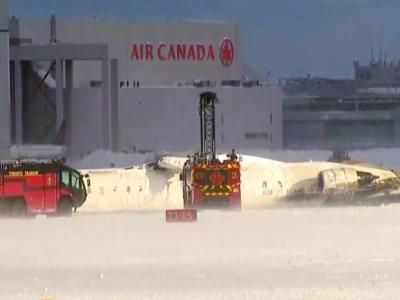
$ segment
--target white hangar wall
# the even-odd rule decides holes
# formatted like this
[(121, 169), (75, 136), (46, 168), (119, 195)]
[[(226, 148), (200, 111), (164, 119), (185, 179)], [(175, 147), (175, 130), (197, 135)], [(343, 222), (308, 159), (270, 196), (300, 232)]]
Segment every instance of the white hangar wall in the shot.
[[(198, 104), (201, 88), (159, 88), (119, 89), (119, 149), (131, 151), (172, 151), (176, 152), (197, 151), (200, 146)], [(280, 89), (275, 87), (230, 88), (223, 87), (213, 89), (217, 94), (220, 102), (216, 107), (216, 126), (217, 148), (221, 151), (229, 151), (233, 148), (242, 149), (278, 149), (282, 147), (282, 95)], [(101, 120), (100, 101), (101, 94), (99, 89), (74, 89), (72, 97), (72, 145), (75, 145), (71, 150), (75, 157), (93, 151), (98, 148), (101, 142), (100, 124)]]
[[(210, 80), (219, 80), (240, 79), (242, 67), (242, 55), (240, 46), (238, 25), (233, 22), (150, 21), (144, 21), (138, 22), (108, 19), (62, 19), (56, 18), (56, 36), (58, 42), (67, 43), (107, 43), (110, 58), (118, 59), (119, 67), (119, 80), (127, 82), (139, 81), (141, 86), (152, 86), (175, 85), (179, 82), (193, 79)], [(20, 20), (20, 37), (24, 39), (32, 39), (32, 43), (41, 44), (50, 42), (50, 20)], [(77, 62), (74, 66), (74, 83), (76, 87), (89, 87), (90, 80), (100, 80), (99, 75), (101, 73), (100, 64), (92, 62)], [(222, 45), (228, 46), (225, 60), (220, 58)], [(229, 39), (230, 43), (226, 45), (222, 43), (224, 39)]]

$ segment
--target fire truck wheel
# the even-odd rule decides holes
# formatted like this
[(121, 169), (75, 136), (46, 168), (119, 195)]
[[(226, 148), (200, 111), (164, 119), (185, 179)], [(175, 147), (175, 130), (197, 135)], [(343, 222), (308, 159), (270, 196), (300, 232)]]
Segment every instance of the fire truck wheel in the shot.
[(72, 199), (68, 198), (61, 198), (59, 204), (58, 214), (62, 216), (71, 216), (73, 208), (73, 204)]
[(14, 217), (22, 217), (26, 216), (26, 205), (24, 200), (22, 199), (15, 199), (11, 206), (11, 216)]

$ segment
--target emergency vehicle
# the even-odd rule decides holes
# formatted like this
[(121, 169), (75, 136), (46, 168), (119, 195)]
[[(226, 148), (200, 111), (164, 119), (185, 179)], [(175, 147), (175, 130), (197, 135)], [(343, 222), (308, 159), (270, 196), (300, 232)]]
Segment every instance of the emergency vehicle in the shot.
[(215, 104), (217, 100), (216, 94), (212, 92), (204, 92), (200, 94), (200, 101), (199, 108), (200, 120), (201, 152), (191, 157), (190, 155), (185, 163), (180, 177), (182, 181), (183, 188), (184, 208), (224, 207), (233, 208), (241, 208), (241, 180), (240, 163), (234, 151), (221, 162), (216, 155), (215, 132)]
[(28, 160), (17, 160), (15, 161), (2, 161), (0, 165), (0, 213), (4, 216), (12, 216), (17, 217), (41, 214), (54, 215), (63, 215), (68, 216), (85, 202), (87, 194), (82, 175), (75, 169), (69, 167), (59, 160), (48, 161)]

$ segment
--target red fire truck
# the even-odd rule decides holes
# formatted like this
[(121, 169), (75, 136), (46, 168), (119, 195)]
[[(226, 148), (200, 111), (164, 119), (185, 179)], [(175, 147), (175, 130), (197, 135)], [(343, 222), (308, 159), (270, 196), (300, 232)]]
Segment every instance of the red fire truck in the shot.
[(216, 94), (212, 92), (204, 92), (200, 94), (200, 107), (199, 105), (201, 136), (201, 149), (200, 153), (188, 158), (184, 166), (180, 177), (183, 183), (184, 208), (220, 207), (237, 208), (241, 208), (241, 182), (240, 163), (233, 149), (227, 160), (220, 161), (216, 156), (215, 137), (215, 104), (217, 100)]
[(39, 214), (56, 215), (69, 215), (86, 201), (87, 194), (82, 175), (76, 170), (67, 166), (57, 159), (52, 161), (13, 161), (1, 162), (0, 169), (0, 213), (4, 216), (30, 216)]
[(238, 161), (225, 160), (222, 162), (218, 161), (212, 162), (204, 162), (198, 161), (186, 166), (183, 172), (183, 191), (185, 207), (221, 207), (240, 208), (241, 204), (240, 175), (240, 165)]

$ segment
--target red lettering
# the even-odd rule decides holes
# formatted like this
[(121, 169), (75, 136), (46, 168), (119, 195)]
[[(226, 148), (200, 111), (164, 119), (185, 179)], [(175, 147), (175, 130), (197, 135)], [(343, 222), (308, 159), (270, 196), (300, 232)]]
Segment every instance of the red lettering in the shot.
[(168, 58), (168, 60), (175, 60), (175, 54), (174, 47), (171, 43), (171, 45), (169, 45)]
[(156, 58), (162, 61), (169, 60), (173, 61), (177, 60), (181, 60), (204, 61), (204, 60), (213, 61), (215, 60), (215, 53), (214, 49), (212, 45), (196, 44), (185, 44), (181, 43), (173, 44), (160, 43), (157, 48), (157, 53), (155, 53), (155, 49), (153, 44), (149, 43), (143, 44), (137, 44), (133, 43), (131, 50), (131, 60), (153, 60)]
[(194, 60), (196, 59), (195, 54), (195, 50), (193, 45), (190, 45), (189, 48), (187, 56), (188, 61), (190, 59)]
[(140, 59), (143, 60), (144, 58), (144, 45), (142, 44), (140, 44)]
[(139, 56), (137, 44), (132, 44), (131, 59), (134, 60), (139, 60)]
[(153, 45), (148, 43), (146, 45), (146, 60), (153, 60)]
[(162, 52), (162, 48), (165, 48), (166, 46), (166, 44), (164, 43), (160, 43), (157, 50), (157, 54), (159, 59), (163, 61), (166, 59), (165, 56), (161, 55), (163, 54)]
[(204, 45), (200, 44), (197, 44), (196, 51), (197, 49), (197, 60), (203, 60), (205, 57), (205, 49)]
[(181, 60), (179, 59), (185, 60), (186, 58), (186, 45), (184, 44), (178, 44), (177, 47), (177, 60)]
[(207, 55), (207, 60), (211, 60), (214, 61), (215, 59), (214, 50), (212, 46), (213, 45), (209, 45)]

